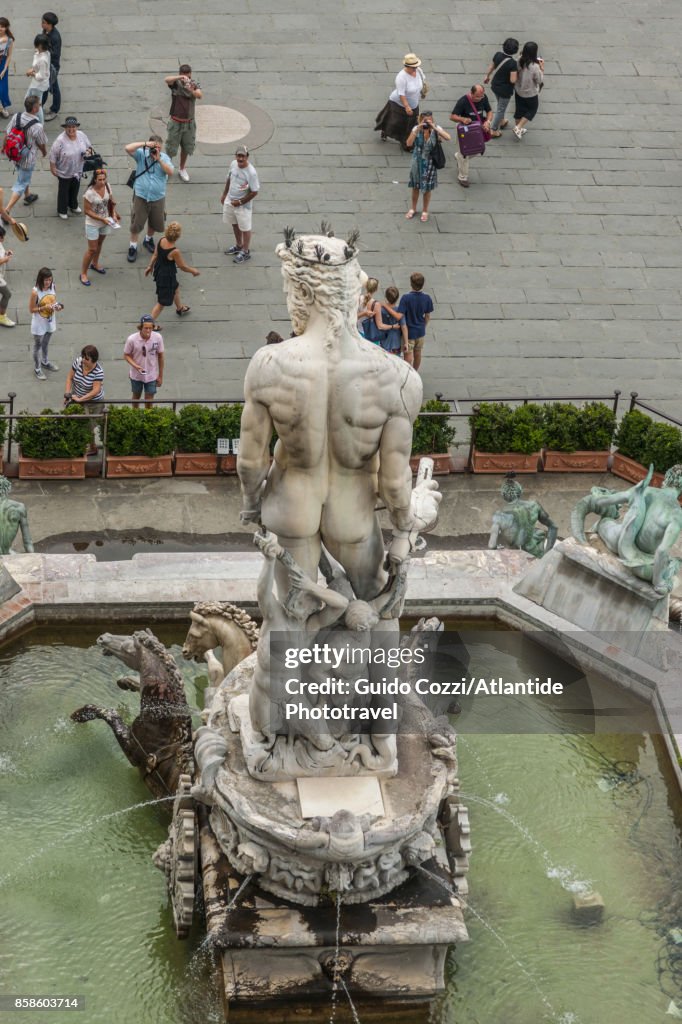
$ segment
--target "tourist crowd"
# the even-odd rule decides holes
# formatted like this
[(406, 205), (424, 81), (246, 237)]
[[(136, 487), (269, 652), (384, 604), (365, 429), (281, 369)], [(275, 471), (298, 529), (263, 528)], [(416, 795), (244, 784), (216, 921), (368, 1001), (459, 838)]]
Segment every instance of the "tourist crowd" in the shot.
[[(101, 253), (107, 236), (121, 227), (120, 205), (111, 188), (105, 164), (77, 117), (70, 113), (61, 124), (62, 130), (49, 145), (44, 123), (58, 117), (62, 101), (60, 83), (62, 41), (55, 12), (46, 12), (33, 42), (33, 61), (26, 71), (27, 89), (12, 115), (10, 70), (15, 41), (8, 18), (0, 17), (0, 116), (8, 120), (2, 150), (15, 177), (7, 190), (0, 189), (0, 217), (21, 242), (28, 239), (28, 228), (13, 216), (20, 199), (27, 208), (40, 198), (30, 187), (38, 156), (48, 157), (50, 170), (56, 181), (56, 215), (64, 221), (82, 213), (86, 243), (79, 276), (81, 286), (92, 287), (90, 273), (105, 276)], [(204, 95), (188, 63), (164, 79), (171, 96), (166, 140), (153, 133), (123, 147), (135, 165), (126, 183), (132, 190), (127, 261), (135, 263), (141, 246), (150, 256), (144, 274), (154, 279), (156, 301), (125, 344), (124, 358), (129, 363), (133, 402), (138, 404), (143, 391), (147, 407), (163, 382), (164, 347), (156, 322), (164, 309), (173, 305), (179, 318), (192, 311), (181, 299), (177, 270), (195, 277), (201, 272), (186, 262), (178, 245), (183, 229), (176, 220), (166, 221), (167, 182), (175, 173), (174, 161), (179, 153), (178, 179), (187, 184), (191, 179), (187, 166), (196, 146), (196, 104)], [(508, 123), (507, 108), (514, 97), (514, 136), (521, 141), (537, 114), (545, 67), (535, 42), (520, 43), (510, 36), (493, 55), (482, 84), (476, 83), (454, 103), (449, 120), (455, 125), (457, 182), (468, 189), (471, 158), (484, 155), (486, 143), (500, 138)], [(431, 200), (447, 158), (445, 145), (453, 138), (436, 120), (432, 110), (419, 110), (430, 89), (418, 54), (406, 53), (389, 98), (375, 120), (382, 141), (395, 140), (410, 157), (408, 221), (416, 217), (421, 196), (420, 222), (428, 222)], [(385, 288), (383, 298), (378, 298), (379, 281), (370, 277), (359, 305), (357, 323), (359, 335), (419, 369), (433, 301), (424, 290), (424, 275), (415, 271), (410, 278), (411, 289), (401, 296), (393, 284)], [(250, 260), (254, 202), (261, 187), (246, 146), (239, 145), (230, 164), (220, 199), (224, 224), (231, 226), (235, 241), (224, 251), (239, 265)], [(34, 375), (42, 382), (59, 369), (48, 351), (62, 304), (57, 299), (52, 269), (41, 267), (29, 297)], [(90, 406), (104, 400), (103, 373), (95, 346), (86, 346), (69, 369), (65, 395)], [(11, 292), (5, 275), (15, 253), (4, 245), (7, 230), (0, 224), (0, 327), (15, 327), (7, 312)], [(489, 85), (495, 101), (494, 111), (484, 86)], [(81, 201), (81, 181), (89, 178)]]

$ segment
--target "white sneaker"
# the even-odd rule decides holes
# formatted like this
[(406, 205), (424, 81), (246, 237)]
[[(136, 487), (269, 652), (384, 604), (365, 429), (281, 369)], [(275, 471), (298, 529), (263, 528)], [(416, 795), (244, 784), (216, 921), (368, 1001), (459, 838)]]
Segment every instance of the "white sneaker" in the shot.
[(58, 215), (60, 219), (67, 220), (68, 220), (68, 214), (64, 213), (59, 213)]
[(43, 369), (46, 369), (53, 372), (59, 372), (59, 366), (51, 361), (44, 361), (41, 365)]
[(179, 169), (179, 178), (185, 182), (189, 182), (190, 178), (189, 174), (186, 169)]
[(5, 314), (0, 314), (0, 325), (8, 328), (12, 328), (17, 324), (13, 321)]
[(41, 368), (35, 368), (34, 373), (37, 379), (44, 381), (48, 378), (46, 376)]
[(82, 211), (79, 205), (75, 208), (70, 208), (70, 212), (73, 214), (80, 214)]

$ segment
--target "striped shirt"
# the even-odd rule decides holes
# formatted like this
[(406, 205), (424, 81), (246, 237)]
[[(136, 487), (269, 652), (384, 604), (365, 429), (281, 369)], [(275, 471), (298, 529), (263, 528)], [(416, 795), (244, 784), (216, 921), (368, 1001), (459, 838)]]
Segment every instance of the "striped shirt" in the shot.
[(99, 402), (104, 400), (104, 391), (103, 387), (104, 373), (100, 364), (96, 363), (92, 370), (88, 373), (83, 372), (82, 357), (78, 356), (73, 362), (72, 367), (74, 374), (72, 382), (72, 395), (77, 398), (81, 398), (92, 390), (94, 382), (100, 381), (102, 385), (99, 394), (88, 401)]

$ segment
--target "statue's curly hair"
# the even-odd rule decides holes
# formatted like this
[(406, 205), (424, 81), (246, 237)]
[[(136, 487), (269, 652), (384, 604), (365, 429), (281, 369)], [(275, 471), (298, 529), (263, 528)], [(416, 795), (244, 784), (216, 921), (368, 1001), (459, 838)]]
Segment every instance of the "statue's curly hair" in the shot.
[(682, 464), (677, 463), (667, 470), (664, 477), (663, 485), (666, 487), (671, 487), (679, 491), (682, 490)]
[[(324, 315), (328, 322), (327, 341), (330, 346), (343, 328), (357, 335), (357, 312), (362, 284), (362, 272), (356, 258), (347, 256), (345, 243), (339, 239), (315, 235), (305, 235), (298, 238), (295, 245), (288, 247), (285, 242), (277, 245), (276, 252), (282, 262), (282, 270), (288, 307), (295, 333), (302, 334), (309, 320), (311, 306), (315, 308)], [(320, 262), (317, 252), (321, 247), (329, 259)]]

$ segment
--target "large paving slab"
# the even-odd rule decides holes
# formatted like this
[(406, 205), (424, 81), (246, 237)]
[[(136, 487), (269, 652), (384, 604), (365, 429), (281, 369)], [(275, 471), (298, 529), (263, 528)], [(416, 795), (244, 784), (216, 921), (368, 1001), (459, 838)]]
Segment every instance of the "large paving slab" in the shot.
[[(188, 59), (209, 104), (239, 107), (240, 98), (265, 110), (276, 126), (268, 141), (252, 153), (263, 186), (256, 204), (253, 260), (237, 267), (222, 253), (228, 242), (218, 206), (228, 157), (200, 151), (191, 160), (192, 183), (171, 182), (167, 214), (183, 224), (182, 250), (202, 271), (197, 280), (181, 275), (182, 294), (193, 313), (180, 322), (170, 310), (162, 316), (167, 349), (166, 398), (239, 399), (246, 362), (271, 328), (289, 333), (274, 247), (285, 223), (309, 231), (326, 215), (339, 232), (360, 227), (364, 268), (382, 281), (407, 289), (410, 271), (422, 269), (437, 303), (423, 366), (425, 391), (460, 398), (484, 395), (604, 393), (635, 390), (670, 413), (679, 412), (682, 231), (679, 162), (682, 151), (682, 96), (678, 50), (682, 12), (673, 1), (620, 4), (616, 16), (611, 0), (545, 4), (434, 0), (420, 17), (406, 0), (300, 0), (284, 5), (275, 0), (119, 0), (113, 7), (89, 0), (68, 0), (61, 6), (63, 114), (75, 113), (106, 160), (122, 213), (128, 206), (126, 142), (147, 135), (152, 110), (168, 105), (163, 77)], [(32, 236), (25, 246), (13, 242), (11, 315), (20, 325), (0, 333), (0, 395), (16, 390), (20, 409), (60, 405), (65, 373), (40, 384), (31, 375), (28, 294), (39, 266), (52, 266), (65, 308), (52, 353), (64, 369), (85, 342), (96, 342), (103, 356), (108, 398), (128, 397), (122, 345), (136, 318), (153, 304), (153, 285), (143, 275), (144, 261), (126, 263), (127, 230), (108, 238), (103, 255), (108, 272), (85, 290), (77, 280), (84, 243), (82, 218), (56, 219), (54, 181), (44, 160), (33, 180), (41, 201), (24, 214)], [(427, 103), (445, 125), (454, 100), (484, 74), (492, 52), (507, 35), (536, 38), (546, 61), (547, 80), (537, 121), (521, 144), (508, 132), (473, 163), (471, 189), (457, 188), (452, 144), (428, 224), (404, 221), (409, 163), (394, 144), (381, 144), (371, 126), (407, 50), (420, 53), (432, 90)], [(11, 19), (17, 40), (10, 86), (15, 108), (21, 99), (42, 7), (30, 0)], [(1, 161), (0, 186), (11, 185), (11, 166)], [(56, 120), (47, 126), (52, 140), (60, 129)]]

